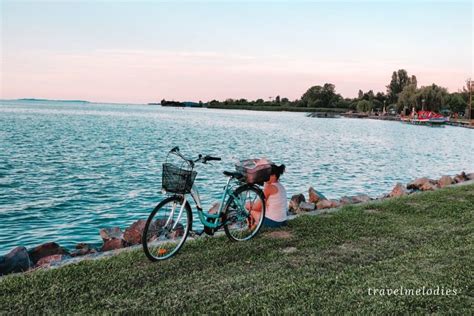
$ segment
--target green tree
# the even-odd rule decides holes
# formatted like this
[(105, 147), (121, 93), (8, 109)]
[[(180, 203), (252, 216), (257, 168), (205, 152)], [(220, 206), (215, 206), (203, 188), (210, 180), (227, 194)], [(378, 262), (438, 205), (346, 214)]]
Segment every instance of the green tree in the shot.
[(381, 112), (383, 111), (383, 106), (384, 106), (383, 102), (379, 101), (379, 100), (374, 98), (371, 102), (372, 102), (373, 106), (373, 109), (378, 111)]
[(341, 99), (334, 103), (334, 107), (337, 108), (343, 108), (347, 109), (351, 108), (351, 105), (352, 99), (348, 98), (344, 99), (341, 98)]
[(280, 97), (278, 94), (275, 98), (275, 103), (279, 104), (281, 100), (280, 101)]
[(357, 103), (357, 111), (360, 112), (367, 113), (371, 111), (373, 107), (373, 103), (367, 100), (362, 100), (358, 102)]
[(369, 90), (368, 92), (364, 94), (364, 99), (367, 100), (371, 101), (373, 100), (375, 96), (373, 90)]
[(417, 90), (416, 85), (412, 84), (405, 86), (401, 93), (398, 95), (397, 112), (401, 112), (404, 108), (407, 108), (411, 110), (413, 107), (417, 107), (417, 99), (419, 91)]
[(374, 99), (375, 99), (382, 103), (382, 104), (386, 102), (387, 100), (387, 96), (382, 92), (377, 92)]
[(449, 95), (448, 95), (446, 104), (448, 105), (450, 110), (454, 113), (464, 112), (466, 108), (467, 104), (467, 103), (464, 99), (461, 93), (453, 93)]
[(434, 82), (431, 86), (421, 87), (417, 95), (417, 103), (419, 107), (424, 105), (426, 110), (438, 112), (445, 103), (448, 93), (446, 88), (438, 86)]
[(305, 92), (301, 98), (301, 102), (308, 107), (323, 107), (327, 108), (332, 107), (342, 98), (340, 95), (335, 92), (335, 86), (329, 83), (325, 83), (324, 86), (314, 86), (310, 88)]
[(217, 106), (221, 103), (219, 101), (214, 99), (215, 100), (210, 101), (209, 104), (211, 106)]
[(398, 94), (403, 91), (404, 87), (412, 83), (412, 82), (416, 84), (418, 79), (414, 76), (409, 77), (407, 71), (404, 69), (400, 69), (392, 73), (392, 77), (390, 82), (387, 87), (387, 91), (388, 99), (389, 103), (398, 103)]

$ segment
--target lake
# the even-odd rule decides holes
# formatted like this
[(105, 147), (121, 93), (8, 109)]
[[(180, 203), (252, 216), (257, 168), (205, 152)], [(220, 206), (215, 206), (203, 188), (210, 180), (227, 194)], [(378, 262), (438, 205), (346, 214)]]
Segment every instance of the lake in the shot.
[(200, 153), (221, 156), (224, 161), (198, 166), (197, 182), (206, 208), (219, 197), (226, 180), (222, 173), (224, 169), (232, 170), (235, 159), (265, 157), (287, 166), (287, 172), (280, 178), (290, 195), (307, 191), (311, 185), (330, 198), (363, 193), (376, 197), (388, 192), (398, 182), (405, 183), (415, 178), (425, 176), (432, 177), (474, 170), (474, 130), (455, 127), (436, 128), (408, 125), (397, 122), (372, 120), (307, 118), (304, 113), (266, 112), (188, 108), (163, 108), (159, 106), (38, 101), (0, 101), (0, 255), (19, 245), (29, 247), (53, 240), (68, 248), (79, 242), (100, 243), (99, 228), (117, 226), (124, 228), (138, 219), (145, 219), (152, 209), (164, 196), (161, 192), (161, 166), (169, 149), (178, 145), (184, 154), (193, 157)]

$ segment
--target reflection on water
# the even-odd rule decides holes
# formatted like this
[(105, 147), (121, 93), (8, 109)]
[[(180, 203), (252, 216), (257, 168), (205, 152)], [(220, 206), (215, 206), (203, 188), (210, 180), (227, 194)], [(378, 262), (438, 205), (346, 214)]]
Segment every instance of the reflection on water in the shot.
[(455, 127), (434, 128), (371, 120), (306, 118), (303, 113), (234, 111), (201, 109), (161, 108), (157, 106), (0, 101), (0, 255), (17, 245), (31, 246), (47, 241), (57, 241), (66, 247), (78, 242), (99, 243), (98, 229), (109, 226), (125, 227), (137, 219), (144, 218), (161, 198), (161, 165), (169, 149), (177, 145), (183, 153), (194, 156), (200, 153), (221, 156), (224, 161), (199, 166), (198, 182), (203, 203), (207, 206), (219, 197), (226, 180), (221, 172), (232, 167), (234, 158), (267, 157), (288, 167), (281, 179), (290, 194), (306, 192), (310, 184), (331, 198), (362, 193), (377, 196), (389, 191), (396, 182), (406, 182), (418, 176), (438, 177), (442, 175), (474, 170), (474, 131)]

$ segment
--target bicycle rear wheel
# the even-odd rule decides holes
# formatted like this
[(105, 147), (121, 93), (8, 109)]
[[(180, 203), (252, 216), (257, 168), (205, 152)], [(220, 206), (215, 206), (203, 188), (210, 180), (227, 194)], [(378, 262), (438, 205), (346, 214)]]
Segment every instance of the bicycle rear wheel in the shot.
[(145, 254), (152, 261), (165, 260), (177, 253), (184, 243), (188, 235), (192, 222), (192, 215), (191, 208), (188, 202), (181, 197), (177, 196), (173, 196), (164, 200), (157, 205), (148, 218), (142, 237), (142, 243)]
[(224, 210), (225, 217), (224, 218), (225, 222), (224, 229), (227, 236), (231, 241), (245, 241), (254, 237), (259, 231), (263, 223), (265, 215), (265, 200), (263, 191), (257, 187), (252, 185), (242, 185), (235, 190), (233, 194), (229, 199)]

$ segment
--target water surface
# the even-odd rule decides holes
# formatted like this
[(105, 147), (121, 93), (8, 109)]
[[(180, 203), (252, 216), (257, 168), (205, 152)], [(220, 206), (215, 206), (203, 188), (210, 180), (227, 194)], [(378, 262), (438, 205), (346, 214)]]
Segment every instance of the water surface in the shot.
[(221, 171), (231, 168), (235, 158), (267, 157), (288, 167), (281, 179), (290, 195), (306, 191), (311, 184), (330, 198), (365, 193), (375, 197), (389, 191), (397, 181), (403, 183), (420, 176), (438, 177), (444, 174), (458, 173), (462, 170), (474, 171), (474, 130), (453, 127), (437, 128), (407, 125), (396, 122), (350, 119), (330, 119), (308, 118), (302, 113), (237, 111), (202, 109), (162, 108), (158, 106), (52, 102), (0, 101), (0, 255), (18, 245), (29, 247), (48, 241), (55, 241), (70, 248), (77, 242), (101, 243), (98, 232), (101, 227), (116, 226), (125, 227), (138, 219), (144, 218), (163, 197), (161, 190), (161, 165), (170, 147), (180, 146), (182, 152), (194, 157), (199, 153), (221, 156), (223, 161), (199, 167), (198, 181), (202, 198), (206, 207), (219, 197), (226, 180)]

